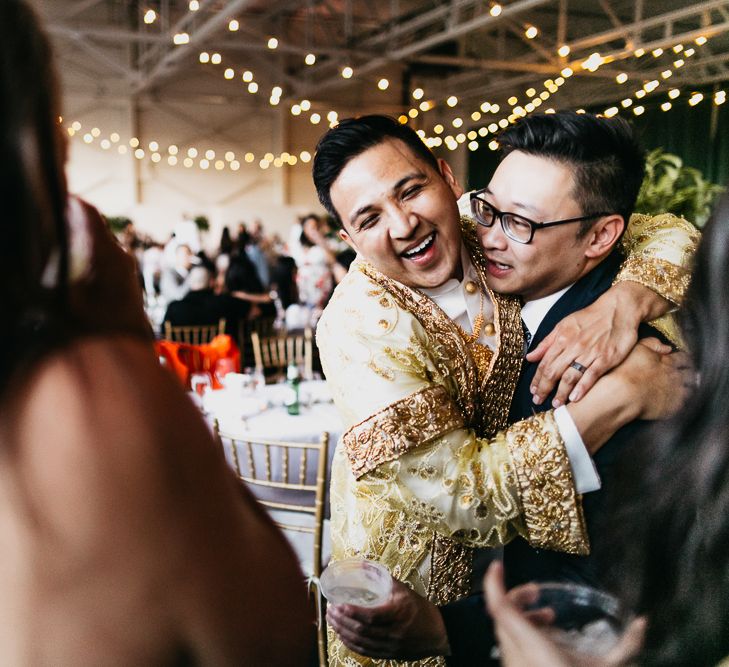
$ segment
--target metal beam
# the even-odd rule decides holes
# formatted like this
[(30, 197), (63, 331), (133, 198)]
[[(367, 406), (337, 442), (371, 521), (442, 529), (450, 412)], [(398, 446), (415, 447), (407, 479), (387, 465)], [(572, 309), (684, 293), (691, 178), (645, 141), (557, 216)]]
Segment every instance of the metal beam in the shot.
[[(365, 74), (384, 66), (390, 62), (402, 60), (445, 42), (459, 37), (477, 29), (494, 27), (506, 19), (521, 12), (549, 3), (552, 0), (518, 0), (503, 9), (500, 15), (494, 18), (489, 12), (467, 20), (448, 30), (425, 38), (389, 52), (382, 57), (372, 59), (362, 66), (355, 67), (358, 75)], [(346, 81), (339, 77), (331, 77), (331, 78), (311, 84), (310, 89), (319, 91), (329, 88), (343, 85)]]
[(711, 10), (729, 5), (728, 0), (713, 0), (691, 5), (663, 14), (640, 20), (617, 29), (613, 29), (571, 42), (570, 46), (573, 51), (591, 48), (601, 44), (624, 38), (627, 31), (635, 34), (636, 43), (633, 48), (637, 48), (640, 33), (644, 30), (690, 17)]
[[(164, 56), (155, 66), (150, 73), (145, 76), (135, 88), (136, 94), (151, 86), (162, 78), (170, 75), (174, 70), (176, 65), (194, 47), (223, 26), (232, 15), (240, 11), (254, 0), (233, 0), (219, 12), (215, 14), (204, 23), (191, 35), (188, 43), (175, 47)], [(179, 25), (186, 25), (181, 21), (170, 31), (176, 34), (180, 30)], [(209, 5), (215, 0), (208, 0)]]

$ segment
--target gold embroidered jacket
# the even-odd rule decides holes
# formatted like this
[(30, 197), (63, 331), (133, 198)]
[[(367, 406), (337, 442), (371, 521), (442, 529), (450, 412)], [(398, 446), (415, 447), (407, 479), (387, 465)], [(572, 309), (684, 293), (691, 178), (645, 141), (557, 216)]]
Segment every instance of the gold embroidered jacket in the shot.
[[(484, 360), (489, 366), (480, 370), (468, 344), (455, 325), (430, 298), (384, 276), (367, 263), (357, 260), (336, 290), (317, 327), (317, 339), (323, 367), (336, 404), (348, 429), (335, 450), (331, 482), (332, 560), (356, 556), (384, 563), (393, 575), (436, 604), (444, 604), (469, 594), (472, 548), (504, 544), (520, 533), (536, 546), (580, 554), (589, 552), (579, 496), (575, 493), (569, 462), (551, 411), (506, 428), (506, 419), (524, 353), (519, 301), (492, 293), (485, 284), (483, 261), (471, 221), (464, 219), (464, 241), (484, 291), (492, 301), (498, 348)], [(664, 262), (665, 253), (652, 260), (648, 254), (628, 259), (629, 276), (675, 300), (682, 295), (684, 269)], [(330, 665), (395, 665), (401, 662), (371, 660), (348, 651), (330, 629)], [(674, 237), (681, 236), (684, 248), (695, 242), (690, 231), (673, 217)], [(676, 280), (657, 281), (650, 265), (670, 267)], [(412, 664), (443, 665), (442, 658), (433, 657)]]

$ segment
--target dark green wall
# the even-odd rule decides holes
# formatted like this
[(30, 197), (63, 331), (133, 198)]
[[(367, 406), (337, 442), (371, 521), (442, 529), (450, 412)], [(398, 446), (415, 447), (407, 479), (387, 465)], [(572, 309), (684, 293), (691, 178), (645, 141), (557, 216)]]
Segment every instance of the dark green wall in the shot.
[[(719, 107), (713, 103), (714, 89), (699, 89), (704, 95), (704, 99), (694, 107), (690, 107), (687, 102), (689, 95), (685, 92), (672, 102), (673, 106), (667, 113), (660, 109), (660, 104), (668, 99), (665, 94), (657, 95), (641, 102), (646, 109), (645, 113), (637, 117), (630, 111), (622, 111), (621, 115), (634, 123), (647, 150), (662, 147), (668, 152), (678, 154), (688, 166), (696, 167), (708, 180), (724, 185), (729, 182), (729, 101)], [(468, 189), (485, 187), (498, 163), (498, 153), (484, 145), (475, 152), (469, 152), (468, 171)], [(590, 110), (597, 113), (604, 110), (606, 106)]]

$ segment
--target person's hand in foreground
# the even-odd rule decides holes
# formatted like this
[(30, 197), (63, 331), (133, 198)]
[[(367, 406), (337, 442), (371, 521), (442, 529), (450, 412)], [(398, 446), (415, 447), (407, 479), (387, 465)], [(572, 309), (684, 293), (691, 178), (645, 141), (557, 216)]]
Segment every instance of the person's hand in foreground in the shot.
[[(578, 400), (587, 393), (600, 377), (621, 363), (628, 355), (636, 343), (638, 328), (641, 322), (660, 316), (671, 306), (668, 302), (641, 285), (627, 281), (614, 286), (588, 307), (564, 318), (554, 329), (526, 358), (532, 362), (540, 361), (531, 388), (535, 404), (540, 404), (558, 384), (557, 393), (553, 401), (554, 407)], [(585, 371), (574, 367), (573, 361)]]
[(527, 584), (506, 592), (504, 584), (503, 563), (496, 561), (491, 564), (484, 578), (484, 586), (488, 612), (493, 617), (501, 658), (501, 664), (505, 667), (587, 667), (616, 667), (627, 664), (639, 651), (645, 627), (644, 619), (637, 619), (629, 626), (620, 643), (606, 656), (597, 657), (581, 655), (577, 657), (571, 657), (554, 643), (548, 636), (543, 627), (551, 621), (549, 615), (538, 612), (524, 612), (523, 607), (534, 601), (537, 590), (536, 584)]
[(446, 630), (440, 612), (435, 605), (414, 592), (400, 581), (393, 579), (390, 599), (383, 605), (370, 608), (345, 604), (328, 606), (327, 620), (348, 648), (360, 654), (375, 658), (389, 658), (411, 660), (434, 655), (446, 655), (450, 652)]

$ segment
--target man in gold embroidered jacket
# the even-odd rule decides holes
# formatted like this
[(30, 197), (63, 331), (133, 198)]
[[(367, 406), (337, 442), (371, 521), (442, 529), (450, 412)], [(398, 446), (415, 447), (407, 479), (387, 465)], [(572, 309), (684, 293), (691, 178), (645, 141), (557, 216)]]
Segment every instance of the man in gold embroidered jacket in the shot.
[[(321, 200), (342, 223), (342, 235), (360, 254), (319, 320), (317, 336), (324, 372), (348, 430), (335, 450), (331, 481), (332, 555), (334, 560), (355, 556), (379, 561), (417, 593), (440, 605), (457, 599), (469, 592), (472, 547), (501, 545), (521, 533), (535, 546), (581, 554), (588, 551), (579, 498), (563, 437), (564, 423), (553, 410), (505, 429), (509, 406), (524, 354), (519, 301), (492, 293), (485, 284), (483, 260), (471, 220), (459, 220), (456, 198), (462, 193), (446, 164), (428, 160), (402, 127), (388, 119), (344, 121), (321, 140), (313, 172)], [(643, 232), (656, 222), (640, 217), (625, 239), (629, 258), (618, 280), (637, 281), (671, 301), (680, 299), (687, 276), (680, 262), (695, 238), (676, 218), (663, 222), (655, 239), (647, 241)], [(637, 392), (618, 391), (609, 383), (602, 387), (602, 412), (591, 412), (588, 422), (566, 407), (586, 443), (599, 446), (616, 428), (638, 416), (650, 417)], [(330, 665), (400, 664), (370, 660), (348, 650), (330, 631)], [(346, 155), (337, 133), (352, 144), (348, 132), (364, 145), (330, 169), (326, 154)], [(466, 303), (464, 315), (449, 318), (448, 293), (455, 290)], [(609, 382), (609, 374), (575, 407), (590, 411), (589, 396), (600, 396), (600, 383)], [(445, 664), (436, 656), (413, 664)], [(582, 427), (591, 420), (598, 430), (589, 434)]]

